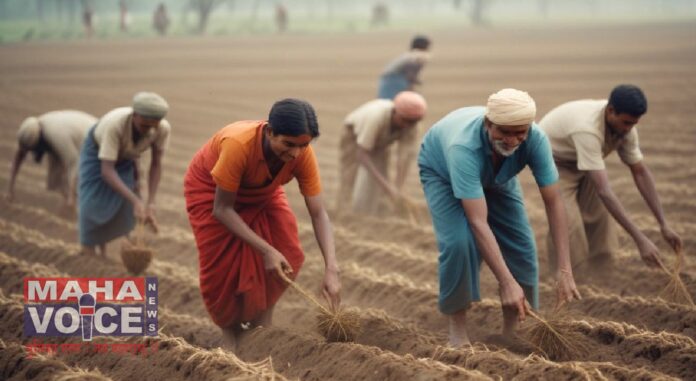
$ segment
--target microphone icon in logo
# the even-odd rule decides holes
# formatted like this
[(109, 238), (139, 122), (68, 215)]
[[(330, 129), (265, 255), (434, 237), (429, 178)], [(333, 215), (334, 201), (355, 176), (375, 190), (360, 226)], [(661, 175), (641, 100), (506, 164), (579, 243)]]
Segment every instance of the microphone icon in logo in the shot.
[(95, 312), (95, 308), (96, 302), (94, 297), (90, 294), (82, 294), (79, 299), (79, 314), (81, 317), (82, 335), (83, 341), (92, 341), (93, 317)]

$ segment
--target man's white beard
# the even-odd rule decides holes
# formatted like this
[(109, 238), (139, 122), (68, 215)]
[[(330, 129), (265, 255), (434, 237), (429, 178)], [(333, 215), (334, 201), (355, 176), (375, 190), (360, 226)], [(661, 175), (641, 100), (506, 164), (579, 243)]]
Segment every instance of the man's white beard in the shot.
[(504, 148), (504, 144), (502, 140), (493, 140), (493, 147), (496, 152), (501, 155), (505, 157), (508, 157), (512, 155), (519, 147), (519, 145), (511, 149), (506, 149)]

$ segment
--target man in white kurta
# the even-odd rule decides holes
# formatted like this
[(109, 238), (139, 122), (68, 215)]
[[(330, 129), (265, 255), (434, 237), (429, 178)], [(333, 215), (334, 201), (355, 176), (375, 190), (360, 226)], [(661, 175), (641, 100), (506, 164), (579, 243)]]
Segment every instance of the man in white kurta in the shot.
[[(658, 221), (663, 237), (675, 250), (680, 250), (682, 243), (680, 237), (670, 228), (665, 219), (651, 173), (643, 162), (643, 155), (639, 146), (638, 132), (635, 126), (647, 109), (647, 102), (640, 88), (630, 85), (620, 85), (613, 90), (608, 100), (581, 100), (565, 103), (550, 111), (539, 123), (551, 142), (554, 159), (559, 170), (561, 191), (565, 200), (569, 223), (572, 261), (574, 266), (588, 264), (592, 269), (606, 265), (618, 248), (618, 240), (611, 216), (625, 229), (635, 242), (644, 261), (651, 266), (661, 266), (658, 249), (633, 222), (610, 187), (604, 158), (616, 150), (622, 162), (631, 170), (636, 186)], [(548, 238), (549, 258), (554, 268), (555, 249)]]
[(89, 128), (96, 123), (97, 118), (82, 111), (70, 110), (60, 110), (49, 112), (38, 116), (26, 118), (20, 126), (18, 133), (18, 146), (11, 169), (11, 174), (7, 194), (9, 200), (13, 200), (16, 178), (22, 163), (29, 152), (33, 153), (35, 160), (39, 163), (45, 153), (48, 157), (47, 189), (60, 192), (64, 197), (66, 205), (71, 207), (75, 205), (77, 172), (80, 148)]
[[(338, 208), (343, 207), (357, 213), (372, 214), (377, 212), (382, 194), (386, 194), (393, 199), (397, 199), (405, 182), (409, 165), (413, 162), (418, 148), (418, 133), (417, 124), (423, 117), (427, 107), (424, 98), (415, 92), (405, 91), (398, 94), (394, 101), (386, 99), (375, 99), (364, 104), (349, 114), (344, 121), (344, 131), (340, 143), (340, 170), (341, 182), (338, 197)], [(397, 152), (397, 172), (394, 184), (390, 183), (388, 174), (389, 148), (393, 143), (398, 143)]]
[[(141, 92), (134, 95), (132, 107), (118, 107), (104, 115), (94, 127), (90, 129), (83, 145), (80, 158), (78, 194), (79, 208), (78, 218), (80, 243), (84, 254), (95, 255), (97, 245), (104, 256), (107, 242), (127, 234), (133, 229), (136, 220), (151, 224), (155, 230), (154, 208), (156, 196), (162, 171), (161, 161), (169, 140), (171, 126), (164, 117), (169, 109), (168, 103), (160, 95), (150, 92)], [(148, 174), (148, 196), (146, 202), (139, 191), (140, 177), (137, 162), (142, 153), (148, 149), (152, 152)]]
[(143, 152), (152, 147), (163, 152), (167, 146), (171, 129), (169, 122), (165, 119), (161, 119), (156, 127), (150, 129), (143, 135), (135, 137), (134, 135), (136, 131), (132, 128), (132, 119), (134, 111), (133, 107), (120, 107), (109, 112), (101, 118), (94, 131), (94, 139), (99, 148), (98, 153), (98, 159), (103, 160), (117, 161), (124, 160), (137, 160)]

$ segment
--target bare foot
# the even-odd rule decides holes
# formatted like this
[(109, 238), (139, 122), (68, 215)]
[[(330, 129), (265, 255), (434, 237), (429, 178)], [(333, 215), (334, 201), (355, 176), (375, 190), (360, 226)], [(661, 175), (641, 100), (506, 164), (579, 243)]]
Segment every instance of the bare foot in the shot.
[(449, 344), (451, 347), (458, 348), (462, 347), (469, 346), (471, 345), (471, 341), (465, 333), (463, 336), (450, 334), (449, 339)]
[(249, 323), (251, 328), (258, 327), (270, 327), (272, 324), (274, 306), (271, 306), (266, 310), (261, 313), (256, 319)]
[(222, 328), (223, 337), (225, 338), (223, 346), (223, 349), (236, 353), (238, 343), (240, 334), (243, 328), (238, 324), (234, 324), (234, 325), (226, 328)]
[(466, 328), (465, 312), (461, 312), (449, 316), (449, 344), (453, 347), (460, 347), (468, 345), (472, 345), (470, 340)]

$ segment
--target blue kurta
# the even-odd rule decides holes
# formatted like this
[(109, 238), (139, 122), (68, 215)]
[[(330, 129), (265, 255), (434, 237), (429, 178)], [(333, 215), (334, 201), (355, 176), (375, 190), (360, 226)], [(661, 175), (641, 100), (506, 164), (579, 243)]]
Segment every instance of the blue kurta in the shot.
[(378, 88), (378, 99), (394, 99), (397, 94), (402, 91), (411, 90), (411, 85), (407, 78), (403, 74), (399, 73), (390, 73), (384, 75), (380, 77)]
[(493, 172), (492, 149), (484, 123), (485, 107), (468, 107), (456, 110), (443, 118), (430, 129), (424, 138), (418, 160), (421, 181), (432, 217), (439, 248), (439, 279), (440, 283), (439, 308), (444, 314), (451, 314), (467, 308), (471, 302), (480, 300), (479, 279), (480, 255), (460, 200), (485, 198), (488, 209), (488, 222), (496, 238), (506, 264), (515, 278), (525, 290), (527, 297), (534, 308), (538, 308), (538, 269), (534, 236), (526, 214), (522, 192), (517, 175), (524, 167), (529, 166), (539, 187), (544, 187), (558, 182), (558, 175), (552, 156), (549, 142), (542, 130), (533, 122), (527, 138), (512, 155), (504, 159), (497, 174)]
[[(91, 127), (84, 141), (80, 155), (79, 170), (78, 200), (79, 204), (78, 217), (80, 244), (87, 246), (93, 246), (106, 243), (111, 240), (126, 235), (133, 229), (135, 222), (132, 204), (117, 192), (103, 180), (101, 173), (101, 161), (98, 157), (99, 148), (94, 139), (94, 133), (95, 127)], [(135, 162), (131, 160), (116, 161), (115, 168), (119, 176), (129, 188), (135, 190)]]

